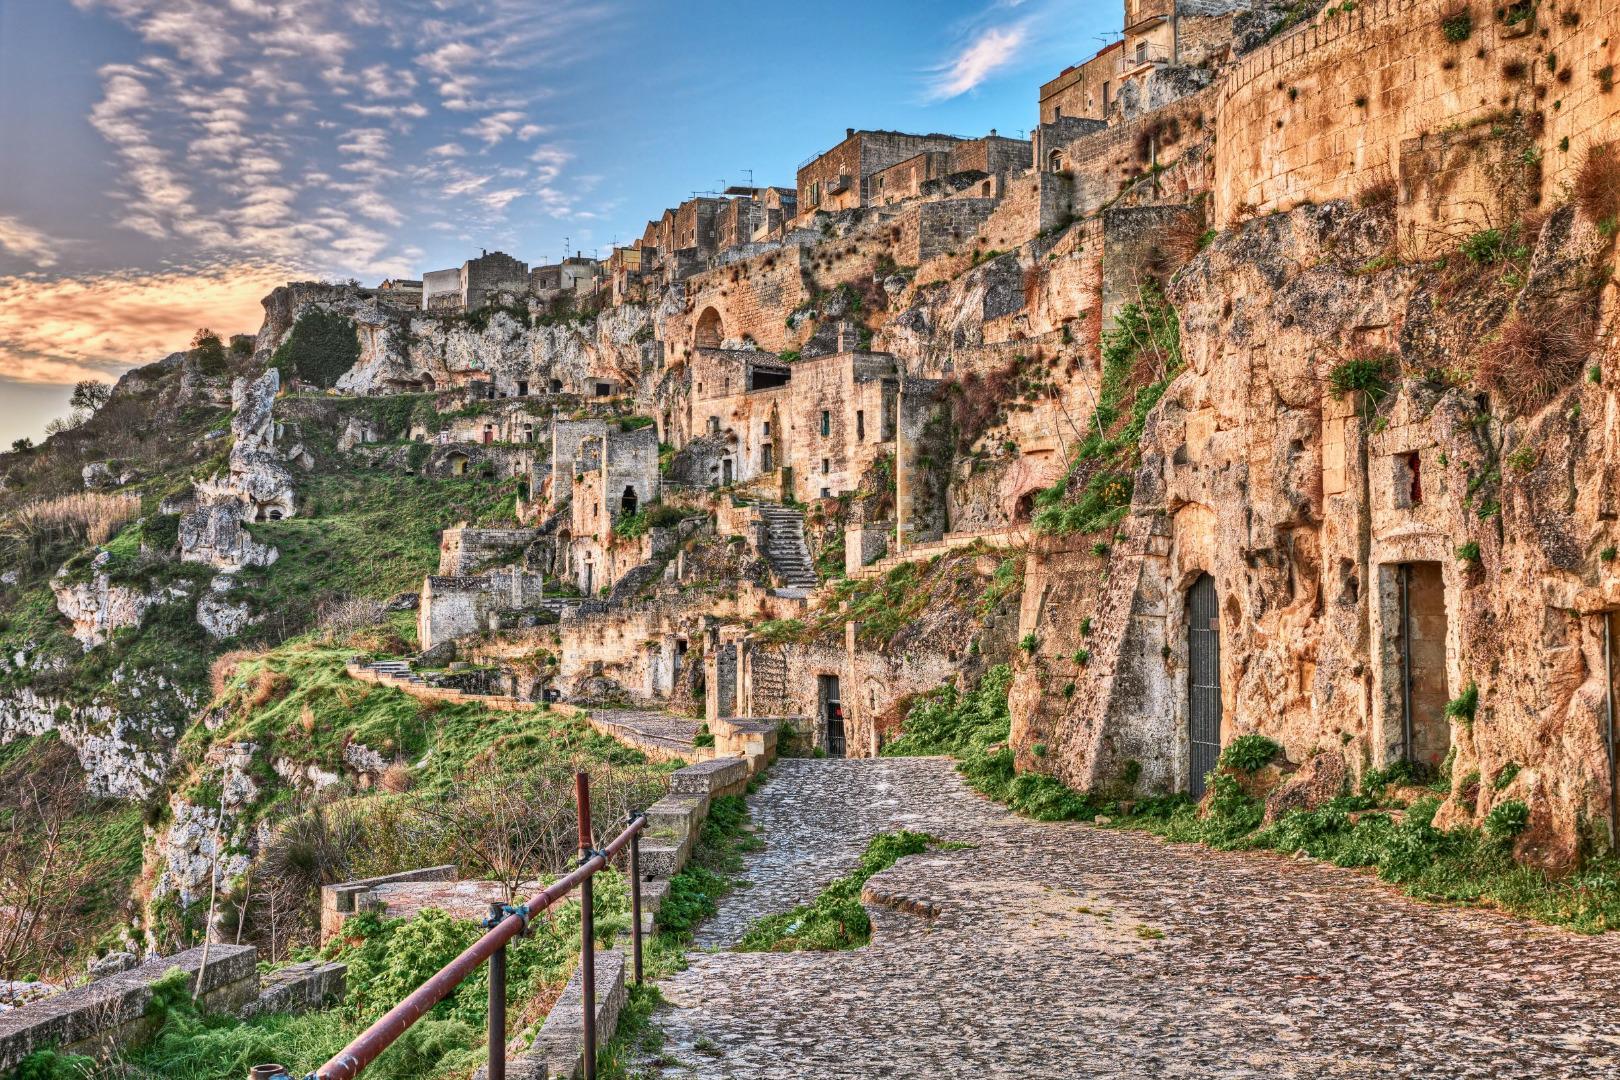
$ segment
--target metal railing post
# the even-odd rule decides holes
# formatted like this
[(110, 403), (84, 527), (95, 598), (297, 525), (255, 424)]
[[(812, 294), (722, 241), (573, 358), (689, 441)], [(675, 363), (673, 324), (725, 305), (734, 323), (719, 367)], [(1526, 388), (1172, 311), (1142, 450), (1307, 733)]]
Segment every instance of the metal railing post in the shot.
[[(586, 1080), (596, 1080), (596, 1047), (593, 882), (590, 875), (580, 883), (581, 923), (581, 983), (583, 1018), (583, 1075)], [(578, 807), (579, 843), (582, 863), (591, 858), (592, 844), (588, 776), (584, 771), (576, 773), (576, 798)]]
[[(639, 832), (632, 834), (629, 845), (629, 872), (631, 881), (632, 932), (633, 977), (636, 985), (641, 985), (643, 980), (643, 958), (641, 884), (639, 849)], [(632, 826), (639, 815), (633, 813), (630, 819)]]
[[(506, 985), (507, 979), (506, 948), (503, 943), (489, 958), (489, 999), (487, 1080), (505, 1080), (506, 1016)], [(498, 924), (504, 916), (504, 906), (498, 902), (490, 902), (490, 925)]]

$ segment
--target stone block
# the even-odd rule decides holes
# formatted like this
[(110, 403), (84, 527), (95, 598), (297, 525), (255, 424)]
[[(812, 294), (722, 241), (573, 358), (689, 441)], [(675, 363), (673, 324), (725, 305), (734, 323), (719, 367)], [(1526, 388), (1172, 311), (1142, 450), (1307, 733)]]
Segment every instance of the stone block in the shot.
[(699, 794), (711, 797), (718, 795), (739, 794), (746, 788), (748, 777), (748, 764), (743, 758), (718, 758), (679, 769), (671, 774), (670, 793), (675, 794)]
[(266, 1013), (294, 1013), (322, 1007), (331, 1002), (339, 1001), (346, 995), (346, 965), (315, 960), (274, 969), (265, 975), (257, 999), (242, 1011), (244, 1016)]
[[(505, 1063), (508, 1080), (544, 1080), (548, 1077), (571, 1079), (582, 1074), (584, 1036), (582, 976), (577, 967), (567, 985), (547, 1016), (531, 1047)], [(628, 999), (625, 956), (619, 952), (599, 951), (595, 955), (595, 1024), (598, 1049), (609, 1042), (616, 1032), (618, 1020)], [(481, 1066), (473, 1075), (474, 1080), (487, 1080), (487, 1070)]]

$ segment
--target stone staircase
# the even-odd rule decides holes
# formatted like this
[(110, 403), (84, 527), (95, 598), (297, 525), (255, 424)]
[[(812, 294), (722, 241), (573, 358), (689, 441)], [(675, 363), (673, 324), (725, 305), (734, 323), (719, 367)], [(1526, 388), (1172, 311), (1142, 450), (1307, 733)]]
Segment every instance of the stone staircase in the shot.
[(766, 526), (766, 557), (782, 587), (776, 591), (779, 596), (804, 597), (819, 584), (804, 537), (804, 517), (802, 511), (782, 506), (760, 505), (757, 509)]
[(777, 650), (755, 650), (750, 661), (750, 676), (753, 708), (770, 712), (786, 711), (787, 667), (785, 656)]
[(1020, 528), (999, 528), (950, 533), (938, 540), (912, 544), (897, 555), (891, 554), (857, 570), (852, 576), (856, 578), (870, 578), (883, 576), (896, 567), (908, 563), (925, 562), (954, 550), (976, 545), (995, 550), (1004, 550), (1024, 547), (1028, 542), (1027, 530)]

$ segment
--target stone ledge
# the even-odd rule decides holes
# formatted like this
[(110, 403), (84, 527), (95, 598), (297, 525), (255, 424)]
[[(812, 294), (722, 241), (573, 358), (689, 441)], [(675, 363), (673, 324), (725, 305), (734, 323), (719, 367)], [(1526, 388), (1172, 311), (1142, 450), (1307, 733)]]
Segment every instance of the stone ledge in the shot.
[(296, 1012), (322, 1007), (330, 1002), (343, 999), (346, 992), (346, 964), (312, 960), (272, 970), (264, 976), (258, 999), (242, 1011), (243, 1018), (258, 1014)]
[[(572, 1079), (582, 1075), (583, 1045), (583, 992), (581, 971), (577, 966), (566, 987), (552, 1007), (531, 1047), (516, 1056), (508, 1056), (505, 1073), (510, 1080), (544, 1080), (548, 1077)], [(621, 952), (598, 950), (595, 955), (596, 1037), (599, 1050), (614, 1037), (619, 1017), (628, 1000), (627, 959)], [(487, 1080), (487, 1066), (479, 1066), (472, 1080)]]
[[(154, 1023), (145, 1017), (152, 1000), (152, 986), (175, 968), (194, 981), (203, 960), (202, 946), (168, 957), (154, 959), (132, 969), (0, 1015), (0, 1076), (8, 1072), (35, 1050), (53, 1048), (100, 1057), (112, 1048), (147, 1035)], [(237, 1010), (258, 996), (257, 950), (252, 947), (217, 944), (209, 948), (201, 1002), (205, 1008), (215, 1011)]]
[(718, 758), (681, 768), (670, 775), (670, 794), (693, 794), (711, 797), (728, 794), (740, 794), (746, 787), (749, 777), (748, 762), (743, 758)]

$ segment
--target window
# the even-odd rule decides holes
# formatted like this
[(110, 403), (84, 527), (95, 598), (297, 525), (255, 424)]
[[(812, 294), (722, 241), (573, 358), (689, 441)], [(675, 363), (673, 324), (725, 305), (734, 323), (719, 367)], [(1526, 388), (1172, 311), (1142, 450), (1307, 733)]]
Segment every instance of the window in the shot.
[(773, 447), (767, 443), (762, 449), (762, 471), (767, 472), (773, 471), (775, 467), (774, 460)]
[(597, 397), (607, 397), (612, 395), (612, 388), (611, 384), (603, 382), (598, 382), (595, 386), (595, 393)]
[(856, 414), (856, 437), (857, 441), (864, 441), (864, 411), (858, 410)]
[(711, 416), (708, 421), (708, 429), (710, 435), (718, 435), (720, 428), (720, 419), (716, 416)]
[(829, 474), (830, 470), (830, 459), (826, 458), (823, 458), (821, 464), (821, 470), (823, 475)]
[(820, 416), (821, 435), (824, 437), (830, 436), (830, 429), (831, 427), (829, 410), (822, 410)]
[(768, 420), (762, 423), (762, 434), (764, 438), (769, 438), (771, 434), (771, 424)]
[(561, 393), (563, 389), (561, 379), (554, 378), (550, 380), (549, 387), (551, 393)]
[(528, 396), (529, 392), (529, 385), (527, 381), (523, 381), (519, 380), (517, 384), (517, 396), (522, 397)]
[(824, 499), (830, 497), (830, 489), (824, 487), (820, 489), (820, 497)]

